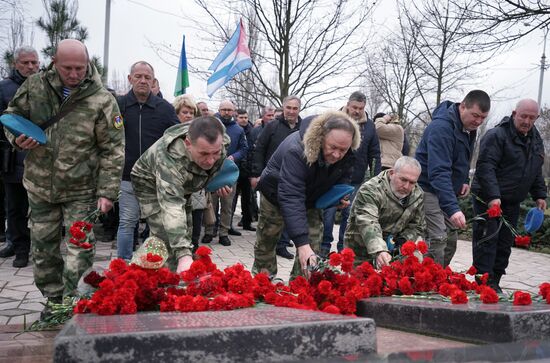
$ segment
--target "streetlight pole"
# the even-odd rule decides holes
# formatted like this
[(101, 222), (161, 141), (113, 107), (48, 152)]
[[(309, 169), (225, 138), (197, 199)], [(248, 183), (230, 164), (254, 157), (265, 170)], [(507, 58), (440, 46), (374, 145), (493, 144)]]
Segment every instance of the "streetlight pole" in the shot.
[(543, 86), (544, 78), (545, 66), (546, 68), (545, 62), (546, 58), (545, 54), (546, 46), (546, 42), (549, 29), (547, 26), (544, 30), (543, 51), (541, 58), (540, 73), (539, 83), (538, 98), (537, 103), (542, 110), (542, 106), (541, 102)]
[(105, 21), (104, 49), (103, 58), (103, 66), (104, 70), (103, 75), (103, 83), (106, 85), (108, 81), (108, 77), (109, 49), (110, 27), (110, 18), (111, 0), (106, 0)]

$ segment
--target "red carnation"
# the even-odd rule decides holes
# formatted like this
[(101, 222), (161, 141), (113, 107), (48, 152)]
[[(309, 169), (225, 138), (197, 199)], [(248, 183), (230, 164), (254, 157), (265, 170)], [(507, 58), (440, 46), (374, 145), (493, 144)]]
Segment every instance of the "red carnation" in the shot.
[(196, 255), (201, 257), (205, 257), (210, 255), (212, 251), (207, 247), (205, 246), (200, 246), (196, 251), (195, 253)]
[(531, 241), (531, 237), (529, 236), (516, 236), (515, 239), (515, 245), (519, 247), (528, 247)]
[(514, 295), (513, 305), (531, 305), (532, 301), (531, 296), (529, 293), (521, 291), (515, 291), (513, 297)]
[(425, 254), (426, 254), (428, 250), (428, 246), (426, 242), (424, 241), (419, 241), (417, 244), (417, 248), (420, 253)]
[(73, 237), (72, 236), (69, 240), (69, 244), (70, 243), (76, 246), (79, 246), (80, 244), (79, 240), (78, 240)]
[(546, 282), (545, 282), (541, 284), (539, 288), (539, 294), (544, 298), (546, 298), (548, 296), (550, 296), (550, 283)]
[(466, 274), (473, 276), (476, 275), (477, 271), (477, 269), (473, 265), (467, 270)]
[(70, 227), (69, 231), (70, 233), (75, 239), (80, 241), (85, 239), (86, 238), (86, 234), (79, 228), (73, 225), (73, 226)]
[(481, 301), (485, 304), (493, 304), (498, 302), (499, 298), (495, 290), (490, 287), (486, 286), (482, 286), (481, 289), (480, 297)]
[(105, 279), (106, 278), (102, 276), (95, 271), (91, 271), (89, 274), (84, 277), (83, 281), (91, 286), (95, 288), (99, 288), (99, 283)]
[(149, 263), (150, 262), (154, 263), (162, 261), (163, 259), (160, 255), (154, 254), (149, 252), (148, 254), (147, 252), (146, 259)]
[(414, 292), (414, 290), (411, 283), (409, 278), (407, 277), (402, 277), (398, 282), (399, 290), (401, 291), (403, 295), (412, 295)]
[(330, 292), (332, 288), (332, 285), (330, 281), (324, 280), (322, 281), (321, 281), (317, 287), (318, 292), (323, 295), (328, 295)]
[(487, 213), (490, 218), (494, 218), (499, 217), (502, 215), (502, 211), (500, 205), (496, 204), (492, 204), (494, 205), (487, 209)]
[(329, 263), (330, 265), (335, 267), (339, 266), (342, 262), (343, 260), (342, 255), (341, 255), (338, 253), (333, 253), (329, 255)]
[(401, 254), (405, 256), (411, 256), (413, 255), (415, 250), (416, 250), (416, 245), (415, 243), (411, 241), (406, 241), (401, 247)]
[(468, 302), (468, 298), (465, 292), (459, 289), (454, 289), (456, 290), (452, 291), (450, 295), (452, 304), (465, 304)]
[(327, 305), (322, 311), (326, 313), (335, 314), (340, 314), (340, 309), (334, 305), (330, 304), (332, 305)]
[(90, 249), (94, 246), (93, 245), (87, 242), (83, 242), (85, 243), (81, 243), (80, 246), (81, 248), (86, 249)]

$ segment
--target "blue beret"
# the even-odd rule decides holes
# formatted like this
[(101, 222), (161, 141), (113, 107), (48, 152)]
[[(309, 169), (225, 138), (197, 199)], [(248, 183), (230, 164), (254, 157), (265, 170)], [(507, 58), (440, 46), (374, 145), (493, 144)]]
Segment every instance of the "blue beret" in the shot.
[(233, 161), (229, 159), (225, 159), (223, 164), (220, 169), (208, 183), (206, 186), (206, 191), (213, 192), (223, 187), (227, 186), (231, 186), (235, 184), (239, 176), (239, 169), (237, 165)]
[(525, 230), (529, 233), (533, 233), (537, 231), (541, 226), (543, 222), (544, 218), (544, 212), (538, 208), (536, 207), (535, 207), (530, 209), (525, 219)]
[(47, 144), (47, 139), (46, 135), (42, 129), (31, 121), (21, 116), (14, 114), (5, 114), (0, 117), (0, 122), (16, 137), (23, 134), (34, 139), (40, 144)]
[(353, 186), (346, 184), (336, 184), (330, 189), (325, 193), (318, 198), (315, 204), (315, 208), (320, 209), (324, 209), (336, 206), (340, 204), (340, 200), (347, 196), (352, 194), (354, 190)]

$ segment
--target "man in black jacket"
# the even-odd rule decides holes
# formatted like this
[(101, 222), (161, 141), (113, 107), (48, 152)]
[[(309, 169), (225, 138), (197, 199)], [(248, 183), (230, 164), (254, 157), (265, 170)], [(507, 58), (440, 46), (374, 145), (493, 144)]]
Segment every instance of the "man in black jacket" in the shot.
[[(322, 233), (322, 210), (315, 208), (315, 202), (335, 184), (349, 183), (354, 159), (352, 150), (358, 149), (361, 137), (358, 125), (345, 114), (341, 112), (329, 112), (304, 120), (303, 129), (287, 137), (275, 151), (261, 175), (258, 189), (261, 194), (259, 219), (254, 253), (255, 257), (252, 269), (253, 273), (267, 272), (272, 279), (277, 273), (277, 267), (275, 251), (277, 243), (284, 226), (297, 248), (297, 253), (291, 277), (308, 274), (304, 271), (308, 264), (316, 264), (315, 257), (319, 250)], [(349, 205), (349, 201), (341, 200), (341, 206)]]
[[(19, 268), (27, 266), (30, 252), (30, 232), (27, 225), (28, 205), (27, 193), (22, 182), (26, 151), (14, 151), (7, 141), (2, 128), (0, 128), (0, 137), (3, 149), (14, 157), (3, 159), (3, 162), (13, 161), (12, 165), (2, 165), (3, 183), (4, 191), (0, 191), (2, 195), (7, 205), (7, 227), (8, 245), (0, 251), (0, 257), (16, 256), (12, 264), (15, 267)], [(39, 68), (39, 61), (38, 54), (34, 48), (25, 46), (14, 50), (14, 68), (8, 78), (0, 82), (0, 113), (4, 111), (18, 89), (27, 77), (38, 72)], [(4, 232), (4, 218), (0, 218), (0, 231)], [(4, 203), (0, 204), (0, 213), (4, 215)]]
[[(374, 123), (369, 118), (365, 110), (366, 102), (366, 96), (358, 91), (354, 91), (350, 96), (346, 105), (341, 109), (358, 124), (361, 134), (361, 143), (355, 154), (355, 160), (351, 182), (356, 192), (363, 182), (379, 174), (381, 166), (380, 146)], [(323, 216), (323, 221), (324, 225), (323, 238), (321, 249), (321, 254), (325, 256), (329, 254), (333, 240), (333, 229), (336, 213), (336, 207), (324, 209)], [(337, 247), (339, 253), (344, 247), (344, 235), (350, 210), (350, 206), (341, 210), (341, 220), (339, 228)], [(349, 200), (352, 201), (355, 195), (355, 191)]]
[[(520, 204), (530, 193), (538, 208), (544, 211), (547, 207), (546, 200), (547, 194), (545, 182), (542, 173), (545, 152), (542, 138), (534, 124), (539, 116), (539, 105), (533, 99), (520, 100), (510, 118), (505, 116), (498, 125), (487, 132), (481, 140), (479, 156), (472, 186), (474, 211), (476, 215), (485, 213), (488, 208), (498, 205), (502, 208), (502, 216), (516, 228), (520, 209)], [(506, 269), (514, 240), (513, 232), (505, 225), (501, 225), (499, 218), (489, 218), (485, 221), (473, 221), (473, 264), (479, 273), (489, 273), (489, 286), (501, 293), (500, 280)], [(479, 197), (483, 202), (474, 197)]]
[(132, 88), (127, 94), (118, 98), (119, 108), (124, 119), (125, 137), (125, 162), (120, 189), (119, 208), (119, 214), (120, 220), (117, 235), (117, 257), (128, 260), (132, 258), (134, 239), (134, 230), (139, 220), (140, 214), (139, 204), (132, 187), (130, 176), (132, 168), (141, 155), (162, 136), (165, 130), (179, 122), (173, 106), (163, 99), (152, 94), (153, 81), (155, 77), (153, 67), (145, 61), (140, 61), (132, 64), (128, 78)]

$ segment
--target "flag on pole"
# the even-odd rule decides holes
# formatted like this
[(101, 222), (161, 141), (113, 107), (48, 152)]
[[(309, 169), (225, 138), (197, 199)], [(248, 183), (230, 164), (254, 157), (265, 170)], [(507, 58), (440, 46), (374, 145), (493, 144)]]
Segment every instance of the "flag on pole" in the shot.
[(178, 96), (184, 94), (185, 94), (186, 90), (189, 86), (189, 79), (187, 63), (186, 57), (185, 46), (185, 34), (183, 40), (179, 63), (176, 83), (175, 87), (174, 96)]
[(209, 68), (213, 73), (207, 81), (207, 94), (210, 97), (221, 87), (234, 77), (238, 73), (252, 67), (251, 59), (243, 24), (241, 18), (239, 25), (227, 44), (218, 55)]

